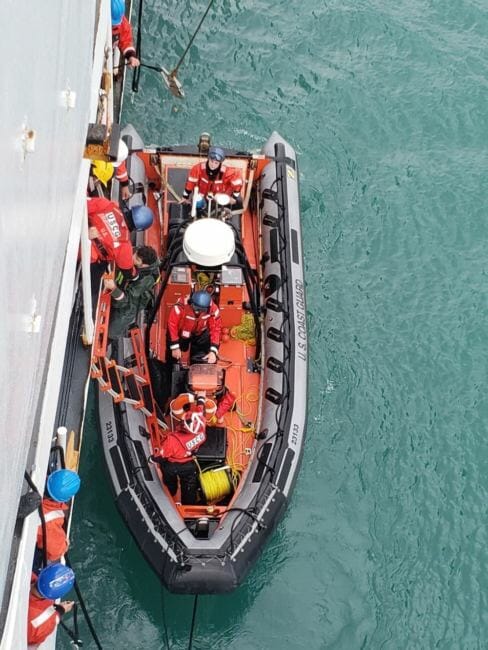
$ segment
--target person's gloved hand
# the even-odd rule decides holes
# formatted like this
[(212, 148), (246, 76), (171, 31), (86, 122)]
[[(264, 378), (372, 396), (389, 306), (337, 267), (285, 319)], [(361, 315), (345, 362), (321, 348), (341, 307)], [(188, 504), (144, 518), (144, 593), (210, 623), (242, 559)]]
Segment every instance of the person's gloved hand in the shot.
[(211, 364), (215, 364), (217, 360), (217, 356), (215, 352), (214, 351), (210, 351), (208, 354), (203, 357), (203, 359), (207, 361), (207, 363)]

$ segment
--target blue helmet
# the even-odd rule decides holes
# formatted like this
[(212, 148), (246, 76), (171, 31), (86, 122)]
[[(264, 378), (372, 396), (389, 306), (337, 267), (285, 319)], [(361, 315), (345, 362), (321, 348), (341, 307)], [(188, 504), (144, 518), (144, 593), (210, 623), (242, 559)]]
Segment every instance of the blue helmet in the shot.
[(58, 502), (65, 502), (72, 498), (78, 491), (80, 486), (80, 479), (77, 473), (73, 471), (65, 469), (59, 469), (50, 474), (47, 480), (47, 490), (52, 499)]
[(225, 158), (225, 154), (222, 148), (214, 146), (213, 146), (209, 148), (208, 158), (212, 160), (216, 160), (219, 162), (223, 162)]
[(133, 223), (136, 230), (139, 231), (145, 230), (151, 226), (154, 220), (154, 215), (152, 210), (146, 206), (142, 205), (139, 205), (132, 208), (131, 213)]
[(191, 305), (195, 308), (202, 310), (206, 310), (210, 307), (211, 301), (211, 296), (207, 291), (201, 290), (192, 294), (190, 301)]
[(112, 26), (118, 26), (122, 21), (122, 19), (125, 13), (125, 0), (111, 0), (111, 8)]
[(36, 588), (42, 597), (55, 600), (64, 596), (70, 591), (74, 584), (75, 580), (75, 576), (72, 569), (60, 563), (54, 563), (44, 568), (40, 573), (36, 584)]

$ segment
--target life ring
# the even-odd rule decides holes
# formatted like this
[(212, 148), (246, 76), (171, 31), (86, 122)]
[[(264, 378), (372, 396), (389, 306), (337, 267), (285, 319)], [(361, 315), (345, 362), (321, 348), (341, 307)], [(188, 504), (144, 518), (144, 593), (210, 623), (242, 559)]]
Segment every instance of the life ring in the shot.
[[(185, 413), (186, 413), (196, 410), (196, 398), (194, 394), (189, 392), (181, 394), (170, 402), (170, 409), (173, 416), (178, 419), (182, 419)], [(209, 398), (205, 398), (205, 415), (207, 422), (211, 419), (216, 412), (217, 408), (215, 401)]]

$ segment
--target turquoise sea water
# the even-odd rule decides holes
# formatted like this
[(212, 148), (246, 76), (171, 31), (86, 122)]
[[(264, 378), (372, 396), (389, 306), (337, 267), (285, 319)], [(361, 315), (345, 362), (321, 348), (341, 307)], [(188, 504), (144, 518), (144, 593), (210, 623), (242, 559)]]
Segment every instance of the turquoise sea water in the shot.
[[(218, 0), (179, 73), (187, 95), (184, 101), (173, 100), (154, 72), (143, 71), (139, 95), (126, 94), (124, 118), (136, 125), (147, 143), (195, 143), (201, 131), (209, 131), (217, 144), (257, 150), (276, 128), (300, 153), (303, 230), (311, 343), (308, 441), (292, 504), (246, 583), (232, 596), (200, 597), (193, 648), (222, 650), (353, 650), (482, 649), (488, 647), (488, 464), (486, 375), (488, 236), (486, 197), (488, 162), (488, 7), (482, 0), (435, 1), (311, 0), (274, 3), (258, 0)], [(193, 600), (164, 593), (114, 509), (97, 437), (92, 399), (82, 459), (83, 490), (77, 500), (71, 556), (104, 648), (164, 649), (164, 619), (168, 627), (170, 648), (187, 648)], [(170, 68), (175, 64), (206, 5), (198, 0), (173, 3), (145, 0), (144, 60)], [(61, 632), (58, 648), (70, 647)]]

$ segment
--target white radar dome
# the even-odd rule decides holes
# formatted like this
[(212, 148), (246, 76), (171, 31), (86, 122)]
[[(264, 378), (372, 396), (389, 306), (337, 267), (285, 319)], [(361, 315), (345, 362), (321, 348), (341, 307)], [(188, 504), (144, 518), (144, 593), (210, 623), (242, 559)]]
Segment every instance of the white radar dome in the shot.
[(183, 250), (189, 261), (202, 266), (211, 267), (229, 263), (235, 251), (235, 241), (233, 229), (227, 224), (215, 218), (202, 218), (191, 223), (185, 231), (183, 242)]

